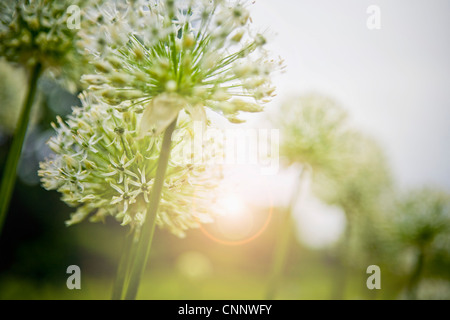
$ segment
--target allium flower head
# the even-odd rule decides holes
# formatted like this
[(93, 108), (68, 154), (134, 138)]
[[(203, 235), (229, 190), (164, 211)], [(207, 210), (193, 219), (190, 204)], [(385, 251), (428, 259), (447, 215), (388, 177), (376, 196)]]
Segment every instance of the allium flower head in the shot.
[(251, 20), (246, 6), (238, 1), (206, 0), (201, 1), (149, 0), (138, 0), (122, 5), (104, 5), (86, 13), (91, 22), (97, 22), (100, 28), (87, 29), (82, 35), (83, 40), (79, 45), (88, 53), (94, 55), (97, 73), (83, 77), (90, 89), (98, 91), (108, 103), (116, 104), (124, 100), (142, 103), (147, 103), (144, 116), (145, 122), (144, 130), (159, 133), (174, 119), (179, 110), (184, 109), (196, 120), (205, 120), (205, 106), (223, 115), (232, 122), (242, 122), (238, 117), (239, 112), (262, 112), (262, 105), (274, 95), (274, 88), (270, 80), (273, 71), (280, 68), (282, 62), (269, 59), (264, 48), (266, 40), (262, 34), (254, 31), (250, 28)]
[(3, 1), (0, 5), (0, 56), (4, 56), (8, 60), (12, 62), (17, 62), (27, 66), (33, 65), (38, 62), (46, 67), (61, 67), (68, 63), (72, 63), (72, 69), (77, 53), (75, 44), (77, 28), (70, 28), (70, 20), (73, 17), (68, 9), (71, 5), (82, 6), (88, 0), (61, 0), (57, 1), (45, 0), (18, 0), (16, 1)]
[(313, 186), (319, 197), (325, 202), (342, 207), (347, 215), (357, 216), (361, 214), (365, 214), (380, 210), (384, 197), (393, 193), (393, 183), (391, 174), (386, 157), (380, 145), (371, 137), (360, 133), (354, 135), (347, 146), (346, 153), (348, 157), (341, 169), (332, 176), (321, 175), (316, 180)]
[(288, 100), (282, 105), (281, 111), (276, 123), (281, 129), (283, 143), (281, 146), (281, 153), (291, 163), (299, 163), (308, 165), (314, 170), (333, 174), (346, 168), (349, 161), (349, 157), (353, 156), (350, 152), (350, 145), (354, 139), (354, 133), (349, 127), (348, 117), (347, 112), (332, 99), (328, 97), (315, 93), (310, 93), (299, 97)]
[(425, 248), (431, 245), (436, 241), (435, 245), (439, 245), (439, 241), (444, 242), (449, 240), (450, 222), (450, 195), (444, 191), (430, 188), (422, 188), (424, 189), (414, 190), (403, 196), (397, 203), (397, 212), (395, 212), (393, 222), (394, 226), (392, 231), (396, 234), (397, 240), (404, 245)]
[[(78, 208), (67, 223), (69, 225), (80, 222), (89, 216), (91, 221), (101, 221), (107, 216), (113, 216), (124, 225), (129, 224), (133, 227), (138, 227), (144, 222), (153, 185), (162, 141), (162, 137), (149, 135), (138, 138), (138, 128), (142, 115), (133, 110), (139, 106), (129, 106), (127, 112), (121, 112), (91, 96), (82, 97), (83, 108), (76, 108), (66, 122), (58, 116), (58, 124), (53, 124), (57, 134), (49, 140), (48, 144), (55, 153), (50, 159), (41, 163), (39, 172), (44, 187), (49, 190), (56, 190), (62, 194), (62, 200), (70, 206)], [(212, 222), (211, 206), (214, 196), (214, 190), (220, 174), (219, 169), (201, 164), (188, 164), (185, 160), (191, 156), (187, 151), (192, 150), (185, 146), (186, 139), (179, 139), (172, 143), (171, 159), (166, 174), (156, 224), (167, 228), (176, 235), (183, 236), (186, 229), (198, 226), (199, 223)], [(180, 115), (177, 136), (188, 137), (192, 131), (192, 122), (188, 121), (189, 117)]]
[(282, 104), (281, 113), (277, 123), (281, 129), (283, 143), (280, 151), (290, 163), (299, 163), (310, 166), (314, 172), (313, 188), (316, 195), (325, 202), (342, 207), (347, 214), (371, 211), (380, 197), (390, 190), (392, 183), (390, 171), (385, 156), (377, 142), (370, 137), (357, 131), (350, 123), (347, 112), (334, 99), (315, 93), (310, 93), (290, 100)]

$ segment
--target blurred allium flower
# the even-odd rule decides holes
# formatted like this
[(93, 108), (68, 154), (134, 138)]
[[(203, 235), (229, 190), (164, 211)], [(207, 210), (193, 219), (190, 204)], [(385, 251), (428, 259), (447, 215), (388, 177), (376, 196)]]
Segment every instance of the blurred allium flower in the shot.
[(16, 62), (28, 67), (40, 62), (45, 70), (49, 68), (55, 71), (60, 71), (62, 67), (68, 74), (80, 77), (80, 73), (75, 74), (74, 64), (81, 65), (82, 56), (76, 50), (77, 33), (78, 29), (72, 26), (74, 17), (68, 8), (73, 5), (80, 7), (90, 2), (89, 0), (61, 0), (57, 1), (45, 0), (18, 0), (16, 1), (3, 1), (0, 5), (0, 55), (12, 62)]
[(276, 120), (276, 125), (281, 128), (282, 142), (280, 153), (286, 158), (289, 163), (299, 163), (310, 166), (314, 171), (331, 174), (336, 174), (347, 168), (348, 161), (350, 156), (349, 149), (351, 142), (354, 138), (354, 133), (350, 128), (346, 111), (341, 107), (331, 98), (314, 93), (310, 93), (299, 97), (288, 100), (282, 105), (279, 115)]
[(450, 240), (450, 195), (446, 192), (441, 190), (429, 188), (418, 189), (411, 191), (400, 199), (396, 204), (394, 215), (391, 215), (389, 221), (390, 233), (392, 237), (393, 246), (397, 246), (397, 252), (393, 251), (400, 259), (407, 252), (411, 252), (415, 254), (415, 258), (414, 265), (409, 268), (409, 280), (406, 285), (405, 297), (409, 299), (424, 298), (426, 291), (421, 281), (421, 277), (432, 274), (434, 278), (438, 275), (446, 277), (448, 274), (448, 265), (450, 254), (449, 246)]
[(278, 122), (281, 128), (282, 136), (281, 154), (285, 156), (289, 162), (296, 162), (310, 166), (314, 174), (312, 182), (313, 193), (328, 204), (337, 205), (343, 209), (347, 218), (351, 220), (360, 219), (367, 221), (369, 215), (380, 210), (383, 202), (379, 200), (392, 190), (392, 181), (390, 171), (384, 153), (376, 141), (364, 134), (359, 132), (351, 125), (346, 111), (331, 98), (317, 94), (311, 93), (286, 102), (283, 106)]
[(392, 222), (395, 224), (395, 230), (393, 230), (402, 244), (409, 246), (413, 246), (425, 249), (433, 243), (437, 236), (444, 235), (448, 237), (450, 229), (450, 195), (443, 191), (427, 188), (412, 191), (397, 203), (397, 211)]
[(369, 214), (379, 210), (383, 203), (382, 198), (392, 193), (392, 178), (390, 169), (384, 153), (382, 149), (376, 141), (370, 137), (360, 133), (352, 136), (347, 145), (347, 159), (343, 168), (331, 176), (321, 175), (316, 180), (314, 186), (316, 192), (320, 198), (328, 203), (334, 204), (343, 208), (348, 218), (351, 216), (355, 217), (361, 214)]
[(185, 109), (194, 120), (205, 120), (205, 106), (223, 115), (232, 122), (243, 122), (237, 118), (239, 112), (258, 112), (263, 110), (262, 104), (268, 101), (275, 93), (270, 79), (273, 71), (281, 67), (282, 62), (269, 59), (264, 48), (266, 41), (262, 33), (254, 32), (250, 27), (251, 20), (245, 5), (237, 1), (211, 0), (189, 1), (161, 0), (138, 0), (123, 4), (98, 6), (86, 14), (91, 23), (97, 22), (100, 27), (82, 30), (83, 41), (79, 43), (81, 48), (95, 57), (94, 65), (99, 73), (85, 76), (84, 81), (88, 84), (90, 89), (98, 91), (108, 103), (115, 104), (127, 100), (146, 105), (142, 130), (160, 133), (172, 122), (179, 110)]
[[(140, 106), (129, 106), (128, 111), (121, 112), (91, 96), (82, 97), (83, 108), (74, 108), (73, 113), (66, 122), (58, 117), (58, 124), (53, 124), (57, 134), (49, 140), (48, 144), (55, 153), (52, 158), (42, 163), (39, 171), (44, 187), (49, 190), (56, 190), (62, 193), (62, 200), (70, 206), (78, 208), (67, 223), (68, 226), (79, 222), (90, 216), (90, 221), (101, 221), (107, 216), (113, 216), (124, 225), (129, 224), (133, 227), (139, 227), (144, 221), (155, 176), (162, 140), (161, 136), (152, 136), (138, 137), (138, 128), (142, 115), (134, 111)], [(219, 180), (220, 170), (204, 165), (193, 165), (185, 162), (191, 149), (185, 144), (192, 132), (192, 122), (188, 121), (189, 117), (180, 115), (177, 136), (186, 138), (173, 142), (171, 157), (165, 179), (156, 223), (161, 227), (166, 227), (177, 236), (183, 236), (185, 230), (212, 221), (211, 206), (214, 196), (215, 185)], [(205, 148), (213, 147), (206, 142)]]

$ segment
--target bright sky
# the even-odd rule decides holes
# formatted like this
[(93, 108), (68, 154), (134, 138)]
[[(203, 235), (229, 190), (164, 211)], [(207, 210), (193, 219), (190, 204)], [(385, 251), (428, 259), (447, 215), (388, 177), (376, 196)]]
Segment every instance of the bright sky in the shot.
[[(334, 97), (348, 110), (356, 125), (364, 131), (372, 134), (384, 147), (399, 186), (403, 188), (410, 188), (433, 185), (450, 190), (450, 87), (450, 0), (370, 0), (257, 0), (251, 8), (254, 25), (268, 28), (274, 36), (270, 40), (271, 50), (286, 60), (287, 72), (277, 78), (278, 96), (268, 109), (269, 113), (276, 112), (277, 105), (287, 96), (314, 90)], [(299, 221), (304, 230), (321, 230), (325, 238), (317, 239), (306, 236), (311, 245), (316, 246), (331, 240), (329, 234), (338, 235), (345, 223), (337, 213), (333, 221), (328, 211), (313, 201), (309, 201), (312, 206)], [(296, 173), (289, 171), (276, 176), (269, 177), (275, 203), (287, 203)], [(378, 5), (381, 15), (381, 30), (368, 30), (366, 23), (369, 16), (366, 9), (371, 5)], [(249, 178), (249, 190), (255, 199), (264, 199), (260, 180)], [(267, 115), (259, 115), (250, 124), (256, 125)], [(311, 210), (319, 213), (312, 215)]]
[[(273, 50), (287, 61), (287, 73), (277, 78), (278, 96), (271, 109), (287, 95), (315, 90), (332, 96), (348, 109), (352, 117), (362, 130), (373, 134), (385, 148), (398, 182), (405, 188), (433, 184), (443, 187), (450, 191), (450, 85), (450, 0), (383, 0), (257, 0), (252, 9), (255, 26), (266, 26), (276, 34), (271, 41)], [(381, 11), (381, 30), (369, 30), (366, 25), (369, 15), (366, 11), (369, 5), (377, 5)]]

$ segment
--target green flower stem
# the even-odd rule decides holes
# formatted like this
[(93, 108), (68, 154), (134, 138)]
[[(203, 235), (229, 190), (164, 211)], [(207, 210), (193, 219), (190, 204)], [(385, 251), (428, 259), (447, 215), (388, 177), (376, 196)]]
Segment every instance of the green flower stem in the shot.
[(410, 300), (416, 300), (417, 298), (417, 288), (424, 268), (425, 256), (425, 250), (422, 246), (417, 257), (417, 261), (415, 265), (414, 269), (409, 279), (407, 286), (407, 298)]
[(269, 280), (269, 283), (265, 298), (267, 300), (273, 300), (274, 298), (284, 270), (290, 241), (293, 233), (293, 228), (292, 213), (296, 202), (303, 192), (303, 187), (306, 177), (307, 169), (305, 166), (301, 172), (293, 193), (288, 207), (286, 211), (278, 233), (280, 236), (276, 244), (274, 256), (271, 273)]
[(28, 85), (28, 92), (13, 139), (11, 147), (7, 157), (0, 189), (0, 235), (2, 230), (8, 210), (16, 179), (16, 172), (22, 149), (23, 144), (28, 126), (31, 111), (37, 88), (38, 79), (42, 69), (41, 63), (37, 63), (32, 69)]
[(150, 202), (146, 218), (141, 230), (141, 234), (137, 244), (136, 256), (131, 271), (129, 284), (125, 295), (125, 299), (130, 300), (136, 299), (136, 297), (141, 278), (144, 272), (149, 255), (156, 223), (157, 212), (160, 200), (166, 172), (170, 156), (172, 135), (176, 127), (177, 118), (166, 128), (164, 135), (155, 178), (150, 197)]
[(135, 240), (134, 233), (126, 236), (124, 247), (122, 253), (119, 264), (116, 277), (114, 282), (111, 300), (119, 300), (123, 299), (124, 291), (129, 275), (129, 272), (136, 245), (134, 245), (134, 238)]
[(339, 250), (337, 263), (335, 271), (333, 287), (331, 291), (331, 300), (340, 300), (344, 299), (347, 287), (348, 277), (348, 263), (350, 255), (350, 248), (352, 232), (352, 225), (353, 225), (351, 217), (346, 209), (346, 219), (347, 223)]

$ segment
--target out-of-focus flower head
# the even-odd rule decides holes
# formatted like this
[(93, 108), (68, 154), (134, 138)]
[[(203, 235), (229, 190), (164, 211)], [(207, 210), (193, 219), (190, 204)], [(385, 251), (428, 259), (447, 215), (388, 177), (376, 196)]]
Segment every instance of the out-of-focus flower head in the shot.
[(372, 210), (379, 197), (390, 189), (392, 180), (385, 156), (378, 143), (364, 133), (358, 132), (350, 122), (347, 112), (332, 98), (315, 93), (311, 93), (288, 100), (282, 105), (280, 115), (276, 120), (276, 125), (280, 128), (282, 136), (281, 154), (286, 158), (289, 163), (298, 163), (310, 167), (314, 173), (313, 188), (317, 196), (327, 203), (340, 206), (349, 215), (365, 210)]
[(431, 245), (438, 236), (443, 235), (448, 245), (450, 226), (450, 195), (443, 191), (430, 188), (415, 190), (406, 195), (397, 202), (397, 211), (392, 222), (395, 227), (395, 232), (399, 240), (404, 244), (408, 246), (413, 246), (424, 249)]
[(342, 170), (346, 166), (350, 156), (349, 147), (354, 135), (348, 123), (348, 116), (346, 112), (337, 102), (330, 98), (316, 93), (311, 93), (301, 96), (289, 99), (282, 104), (279, 115), (275, 120), (275, 125), (280, 128), (282, 137), (282, 143), (280, 152), (286, 159), (290, 163), (298, 163), (309, 166), (315, 171), (325, 173), (334, 174)]
[[(45, 0), (24, 0), (10, 1), (1, 1), (0, 8), (0, 56), (4, 57), (9, 61), (29, 67), (39, 63), (46, 69), (59, 72), (63, 70), (73, 78), (82, 76), (77, 67), (81, 68), (83, 56), (78, 53), (76, 49), (77, 34), (79, 27), (75, 24), (81, 15), (75, 18), (74, 14), (81, 13), (82, 8), (94, 1), (84, 0), (61, 0), (57, 1)], [(72, 6), (76, 11), (69, 10)]]
[[(395, 266), (395, 270), (401, 274), (410, 274), (421, 263), (420, 259), (425, 258), (426, 275), (431, 275), (435, 277), (448, 274), (448, 267), (450, 260), (450, 196), (448, 192), (432, 187), (424, 187), (403, 192), (395, 198), (385, 217), (385, 232), (388, 237), (386, 245), (389, 250), (389, 259), (394, 255), (398, 262)], [(426, 299), (423, 295), (427, 292), (421, 292), (425, 283), (422, 281), (418, 284), (417, 293), (421, 298)]]
[(348, 217), (351, 216), (355, 217), (362, 214), (374, 213), (382, 208), (383, 201), (382, 200), (393, 192), (393, 183), (390, 169), (384, 153), (378, 142), (371, 137), (364, 134), (356, 132), (348, 142), (346, 149), (346, 160), (339, 171), (332, 175), (320, 174), (315, 182), (314, 188), (319, 197), (328, 203), (337, 205), (343, 208)]
[(232, 122), (243, 122), (238, 117), (239, 112), (258, 112), (263, 110), (263, 104), (273, 98), (275, 89), (271, 83), (271, 77), (274, 71), (282, 67), (282, 62), (270, 59), (265, 49), (266, 38), (261, 34), (252, 30), (250, 16), (246, 5), (238, 1), (211, 0), (189, 1), (161, 0), (137, 0), (124, 3), (108, 4), (96, 7), (86, 13), (87, 19), (92, 23), (97, 23), (98, 28), (82, 28), (80, 48), (95, 59), (96, 74), (87, 75), (83, 78), (91, 90), (96, 90), (109, 104), (117, 104), (124, 100), (128, 100), (145, 105), (145, 109), (143, 130), (158, 133), (162, 132), (175, 117), (179, 110), (184, 109), (195, 120), (205, 120), (205, 106), (223, 115)]
[[(74, 108), (72, 115), (65, 121), (58, 117), (58, 124), (53, 124), (57, 134), (49, 140), (48, 144), (55, 154), (42, 164), (39, 172), (44, 187), (49, 190), (56, 190), (62, 194), (62, 200), (70, 206), (78, 208), (67, 223), (69, 225), (80, 222), (89, 216), (91, 221), (101, 221), (107, 216), (114, 216), (121, 224), (139, 228), (144, 223), (156, 171), (162, 141), (162, 137), (149, 135), (138, 138), (139, 124), (143, 115), (132, 111), (138, 107), (126, 102), (129, 111), (121, 112), (92, 96), (87, 95), (82, 98), (83, 108)], [(204, 164), (194, 164), (187, 162), (192, 156), (192, 148), (186, 144), (192, 134), (192, 123), (185, 114), (181, 113), (178, 121), (177, 138), (172, 143), (171, 159), (166, 174), (157, 216), (157, 224), (161, 227), (165, 227), (178, 236), (183, 236), (186, 230), (197, 226), (201, 223), (211, 222), (213, 217), (212, 208), (215, 187), (221, 176), (220, 168)], [(205, 151), (213, 147), (213, 141), (205, 141)]]

